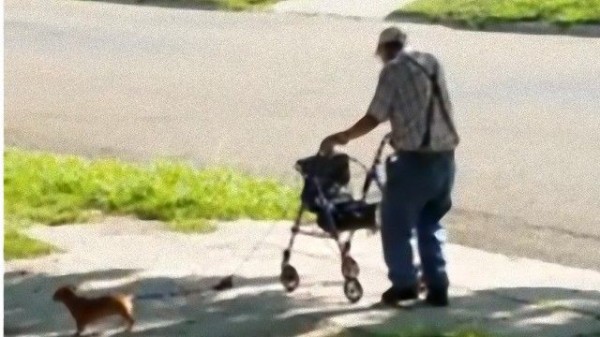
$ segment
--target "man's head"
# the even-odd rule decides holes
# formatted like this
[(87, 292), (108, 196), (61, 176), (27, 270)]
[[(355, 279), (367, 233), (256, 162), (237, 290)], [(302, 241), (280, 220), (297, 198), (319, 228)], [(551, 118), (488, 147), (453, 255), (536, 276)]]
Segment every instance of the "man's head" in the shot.
[(406, 34), (399, 29), (395, 27), (390, 27), (383, 30), (380, 34), (379, 39), (376, 51), (376, 55), (378, 55), (385, 64), (395, 58), (400, 51), (404, 48), (406, 41)]

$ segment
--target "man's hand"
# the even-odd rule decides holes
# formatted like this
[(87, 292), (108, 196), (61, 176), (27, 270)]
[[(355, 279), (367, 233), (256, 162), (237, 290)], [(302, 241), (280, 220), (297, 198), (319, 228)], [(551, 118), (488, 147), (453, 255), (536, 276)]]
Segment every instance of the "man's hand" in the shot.
[(322, 142), (320, 146), (319, 154), (324, 155), (331, 155), (335, 146), (338, 145), (346, 145), (350, 141), (354, 139), (358, 138), (366, 134), (379, 125), (379, 121), (370, 115), (366, 115), (346, 131), (336, 133), (325, 138)]
[(319, 151), (320, 155), (328, 156), (332, 154), (333, 150), (336, 145), (345, 145), (348, 143), (349, 139), (345, 132), (340, 132), (331, 135), (325, 138), (321, 143)]

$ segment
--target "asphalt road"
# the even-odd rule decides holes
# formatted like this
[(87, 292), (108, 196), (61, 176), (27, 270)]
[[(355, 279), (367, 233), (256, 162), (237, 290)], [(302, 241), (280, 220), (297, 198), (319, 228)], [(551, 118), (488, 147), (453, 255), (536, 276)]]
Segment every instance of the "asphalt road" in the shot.
[[(365, 21), (294, 15), (226, 13), (73, 1), (9, 0), (5, 2), (5, 143), (10, 145), (97, 157), (115, 155), (123, 159), (144, 161), (157, 157), (187, 159), (199, 165), (216, 163), (242, 166), (248, 170), (293, 177), (292, 164), (297, 158), (314, 153), (322, 137), (347, 126), (364, 113), (375, 88), (379, 65), (373, 55), (377, 33), (388, 24), (372, 20)], [(462, 141), (458, 154), (459, 169), (455, 197), (455, 210), (450, 218), (451, 241), (517, 256), (524, 256), (600, 270), (600, 39), (471, 32), (422, 25), (404, 24), (413, 46), (436, 53), (445, 65)], [(380, 136), (388, 130), (382, 127), (372, 135), (349, 146), (347, 150), (361, 159), (370, 161)]]

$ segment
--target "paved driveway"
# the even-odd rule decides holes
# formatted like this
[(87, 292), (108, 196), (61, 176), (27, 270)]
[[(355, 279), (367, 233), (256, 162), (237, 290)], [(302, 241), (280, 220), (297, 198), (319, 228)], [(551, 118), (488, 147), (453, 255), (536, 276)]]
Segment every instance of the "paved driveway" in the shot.
[[(78, 1), (8, 0), (5, 7), (5, 144), (92, 156), (116, 155), (124, 159), (145, 160), (158, 156), (184, 158), (197, 164), (218, 163), (241, 165), (250, 170), (292, 176), (291, 164), (298, 158), (313, 153), (324, 135), (349, 125), (365, 111), (375, 87), (379, 65), (372, 55), (377, 34), (387, 24), (372, 20), (363, 21), (290, 15), (227, 13), (130, 6)], [(436, 53), (445, 64), (463, 141), (458, 156), (460, 167), (456, 193), (456, 209), (451, 220), (452, 241), (495, 251), (600, 269), (600, 113), (600, 62), (600, 40), (558, 36), (540, 36), (459, 31), (441, 27), (405, 24), (413, 45)], [(370, 160), (379, 137), (387, 130), (382, 129), (347, 149), (363, 160)]]

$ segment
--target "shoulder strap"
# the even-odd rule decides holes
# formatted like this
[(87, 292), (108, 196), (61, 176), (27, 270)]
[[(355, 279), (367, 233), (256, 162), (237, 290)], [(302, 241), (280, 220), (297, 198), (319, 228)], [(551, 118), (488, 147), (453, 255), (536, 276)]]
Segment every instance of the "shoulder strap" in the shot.
[(411, 56), (406, 54), (408, 60), (419, 68), (430, 80), (432, 87), (432, 95), (431, 95), (427, 106), (426, 125), (426, 130), (420, 147), (425, 148), (429, 147), (431, 139), (431, 131), (434, 108), (434, 102), (437, 98), (444, 120), (452, 133), (456, 134), (456, 131), (448, 113), (445, 105), (442, 99), (441, 89), (438, 80), (438, 70), (439, 64), (435, 62), (433, 73), (430, 74), (425, 67)]

